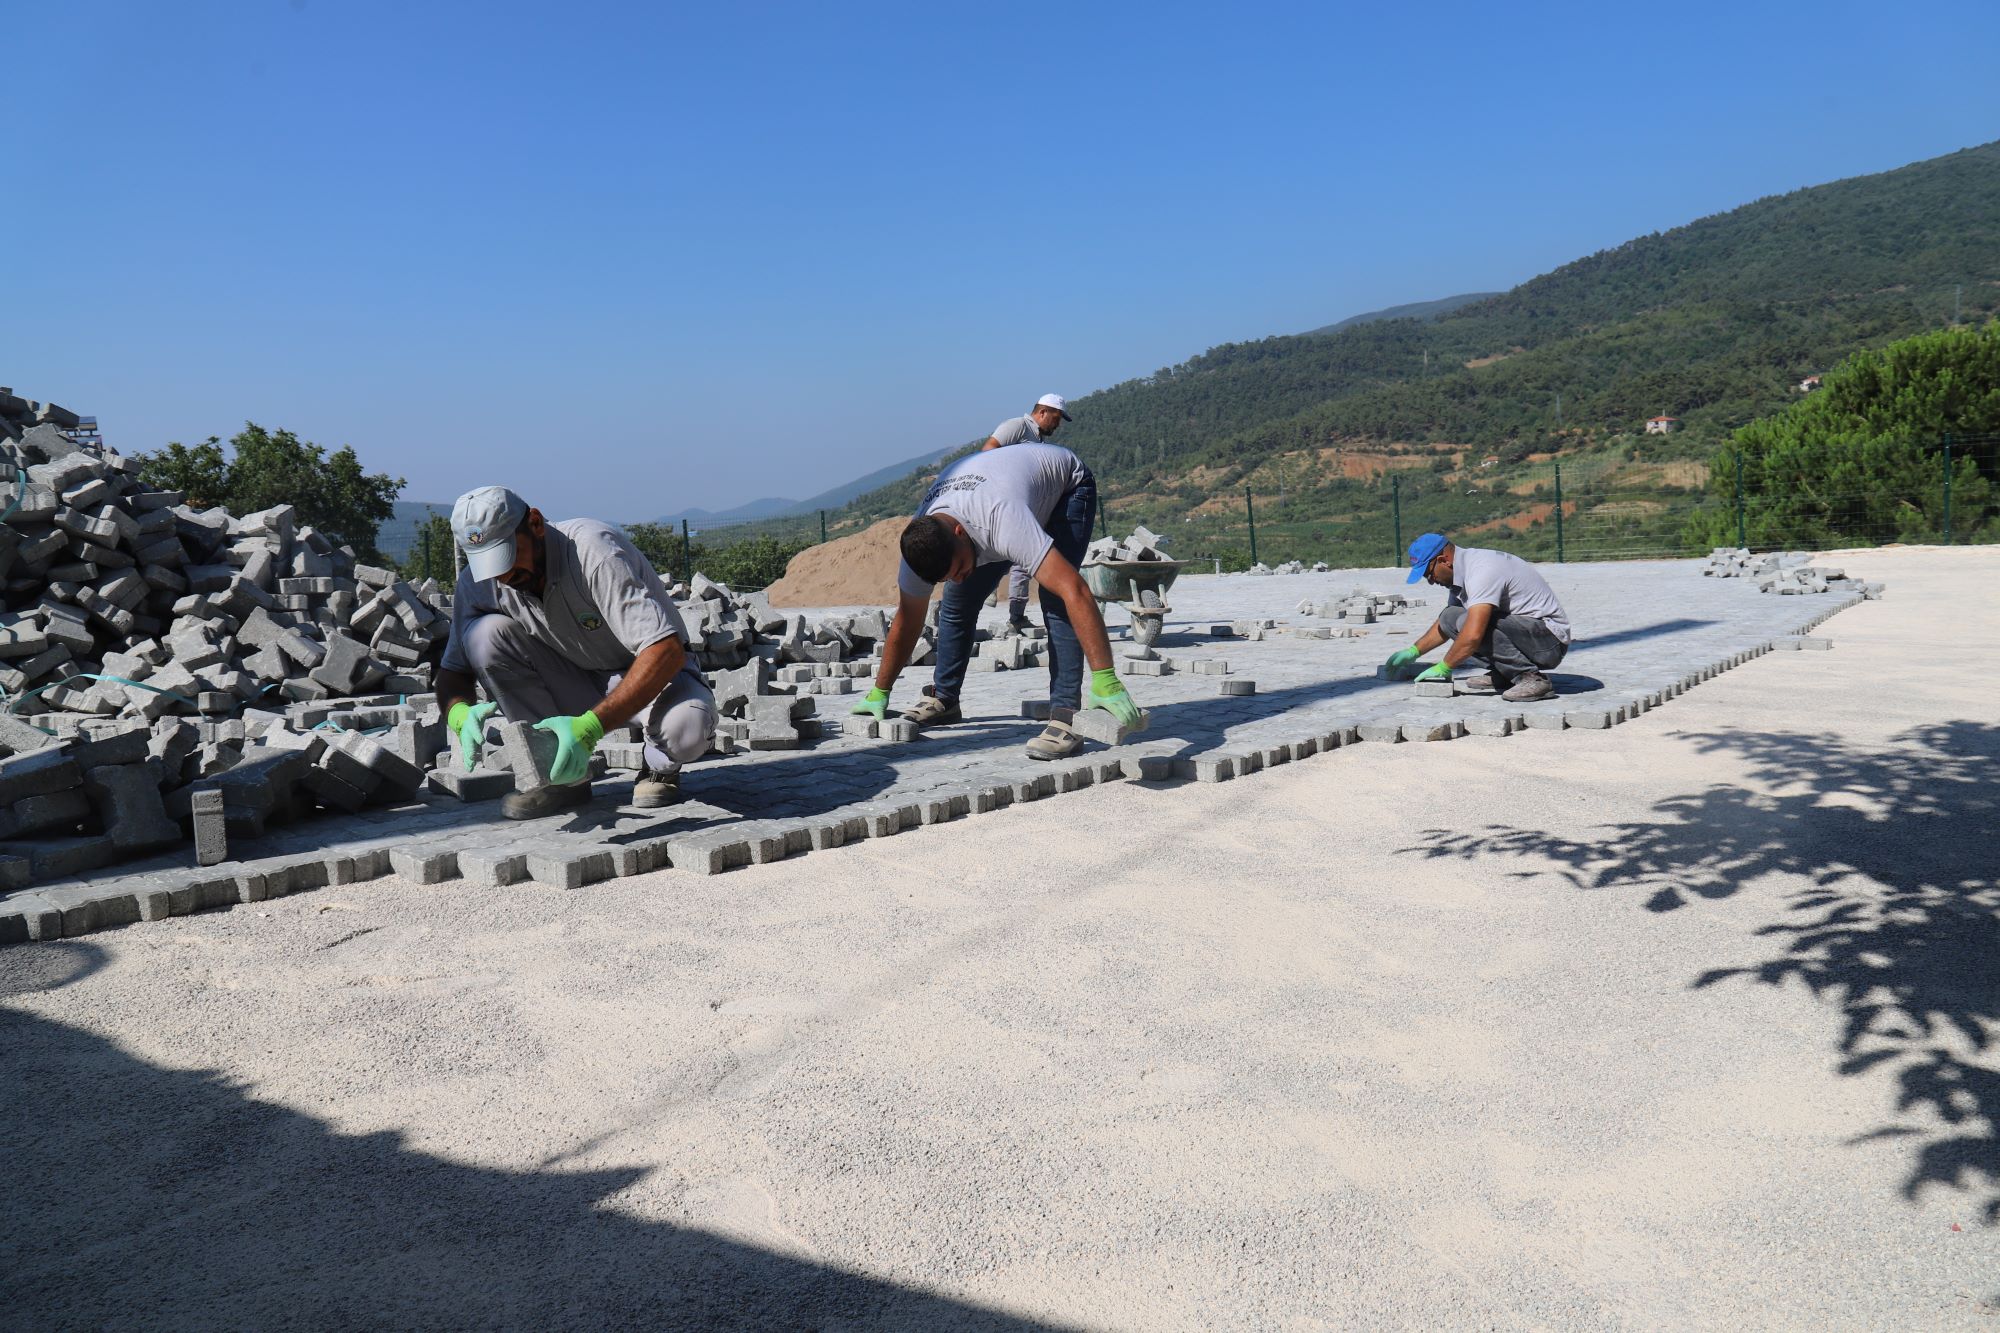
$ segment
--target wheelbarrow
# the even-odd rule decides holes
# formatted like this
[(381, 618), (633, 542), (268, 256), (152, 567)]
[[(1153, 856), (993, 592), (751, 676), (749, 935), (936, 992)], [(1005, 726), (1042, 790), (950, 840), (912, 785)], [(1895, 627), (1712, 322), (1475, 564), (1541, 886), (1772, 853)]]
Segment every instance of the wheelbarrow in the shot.
[(1116, 603), (1129, 595), (1130, 601), (1121, 603), (1131, 618), (1131, 638), (1142, 646), (1151, 646), (1162, 633), (1165, 615), (1172, 609), (1165, 603), (1165, 593), (1171, 587), (1185, 561), (1148, 561), (1087, 562), (1080, 569), (1087, 586), (1100, 603)]

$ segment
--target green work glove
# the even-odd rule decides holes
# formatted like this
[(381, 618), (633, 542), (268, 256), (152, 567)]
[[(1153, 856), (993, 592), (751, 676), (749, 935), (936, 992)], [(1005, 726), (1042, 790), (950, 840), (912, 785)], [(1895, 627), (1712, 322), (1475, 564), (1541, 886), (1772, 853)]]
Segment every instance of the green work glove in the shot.
[(1111, 713), (1121, 726), (1130, 727), (1138, 725), (1141, 712), (1112, 668), (1092, 671), (1087, 706), (1101, 708)]
[(1452, 671), (1450, 667), (1441, 661), (1414, 677), (1418, 682), (1429, 681), (1450, 681), (1452, 677)]
[(1392, 678), (1406, 678), (1411, 672), (1420, 655), (1419, 651), (1411, 644), (1397, 650), (1388, 657), (1386, 664), (1386, 669)]
[(452, 705), (447, 716), (447, 726), (456, 739), (464, 771), (472, 772), (476, 766), (484, 740), (486, 720), (499, 708), (496, 702), (473, 704), (463, 700)]
[(890, 696), (888, 691), (879, 687), (872, 687), (864, 697), (851, 710), (851, 715), (872, 715), (877, 721), (886, 721), (886, 708)]
[(604, 728), (593, 712), (587, 711), (581, 715), (547, 718), (534, 725), (555, 736), (558, 743), (557, 754), (549, 777), (554, 784), (569, 785), (583, 781), (588, 777), (590, 756), (604, 735)]

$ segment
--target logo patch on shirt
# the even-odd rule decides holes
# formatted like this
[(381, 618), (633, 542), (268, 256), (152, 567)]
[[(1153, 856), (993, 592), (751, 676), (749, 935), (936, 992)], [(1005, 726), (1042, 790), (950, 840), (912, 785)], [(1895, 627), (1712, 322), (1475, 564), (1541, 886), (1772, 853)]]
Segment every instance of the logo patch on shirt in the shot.
[(602, 617), (594, 612), (585, 612), (579, 618), (579, 622), (585, 631), (595, 631), (601, 629), (604, 623)]

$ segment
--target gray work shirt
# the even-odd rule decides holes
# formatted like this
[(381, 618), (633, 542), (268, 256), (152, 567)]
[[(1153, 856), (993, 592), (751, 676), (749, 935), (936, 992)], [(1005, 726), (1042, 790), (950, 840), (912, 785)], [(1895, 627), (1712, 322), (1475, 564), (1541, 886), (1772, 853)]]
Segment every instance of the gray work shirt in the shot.
[[(972, 541), (977, 565), (1003, 561), (1033, 572), (1054, 544), (1045, 526), (1063, 497), (1089, 474), (1075, 453), (1058, 445), (1037, 443), (975, 453), (950, 466), (941, 474), (916, 511), (916, 516), (945, 512), (960, 521)], [(905, 561), (899, 566), (898, 585), (904, 595), (927, 598), (934, 585), (920, 579)]]
[(1494, 605), (1496, 619), (1514, 615), (1541, 620), (1562, 643), (1571, 641), (1571, 628), (1565, 613), (1551, 587), (1532, 564), (1512, 554), (1491, 549), (1457, 547), (1449, 601), (1456, 605)]
[(686, 629), (676, 606), (653, 567), (618, 528), (594, 519), (574, 519), (548, 525), (546, 532), (546, 588), (541, 600), (492, 580), (473, 580), (469, 567), (460, 572), (455, 591), (452, 630), (441, 664), (446, 671), (473, 673), (464, 651), (465, 633), (475, 616), (498, 612), (522, 624), (536, 641), (549, 646), (580, 667), (605, 671), (625, 671), (641, 651), (670, 637), (686, 642)]
[(1000, 446), (1008, 446), (1023, 443), (1040, 443), (1045, 439), (1031, 414), (1005, 420), (993, 429), (990, 437)]

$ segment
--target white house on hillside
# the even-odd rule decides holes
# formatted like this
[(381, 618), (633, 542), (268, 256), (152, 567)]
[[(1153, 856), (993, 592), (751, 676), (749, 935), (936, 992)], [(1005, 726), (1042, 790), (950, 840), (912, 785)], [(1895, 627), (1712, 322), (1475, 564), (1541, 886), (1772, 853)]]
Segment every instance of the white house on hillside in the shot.
[(1678, 419), (1663, 415), (1652, 418), (1647, 421), (1645, 427), (1645, 433), (1663, 435), (1670, 434), (1678, 424)]

